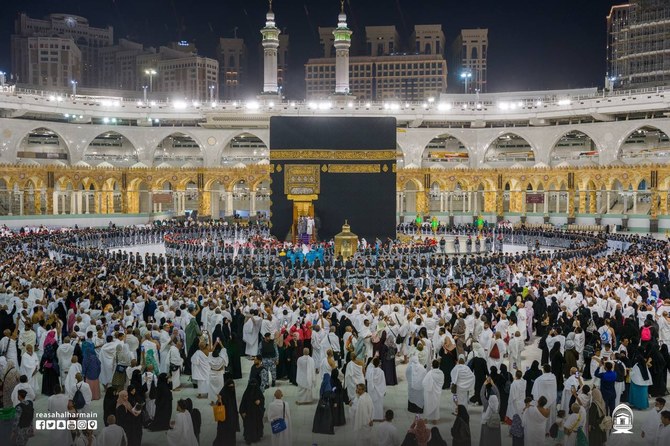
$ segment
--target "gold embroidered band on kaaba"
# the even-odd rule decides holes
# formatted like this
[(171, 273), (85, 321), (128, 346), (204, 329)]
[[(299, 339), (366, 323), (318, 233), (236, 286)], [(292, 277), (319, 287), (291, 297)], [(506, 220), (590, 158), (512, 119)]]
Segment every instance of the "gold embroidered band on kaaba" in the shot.
[(397, 157), (396, 150), (270, 150), (270, 161), (293, 160), (321, 160), (344, 161), (363, 161), (367, 160), (374, 161), (391, 160), (395, 161)]
[(332, 174), (343, 173), (381, 173), (381, 164), (329, 164), (327, 167), (327, 172)]

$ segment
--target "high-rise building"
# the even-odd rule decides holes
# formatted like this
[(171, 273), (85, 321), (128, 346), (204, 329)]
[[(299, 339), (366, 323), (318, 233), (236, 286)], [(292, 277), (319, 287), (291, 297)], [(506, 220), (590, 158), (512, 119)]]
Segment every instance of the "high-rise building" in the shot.
[(665, 85), (670, 81), (670, 12), (670, 2), (666, 0), (633, 0), (628, 4), (613, 6), (607, 18), (607, 67), (606, 84), (608, 88), (622, 89), (651, 87)]
[(488, 42), (488, 29), (463, 29), (454, 44), (454, 59), (455, 65), (452, 70), (454, 74), (453, 79), (463, 83), (463, 88), (458, 90), (470, 94), (478, 92), (483, 93), (487, 93), (487, 64)]
[(81, 79), (82, 59), (82, 54), (79, 48), (71, 38), (51, 37), (22, 37), (12, 36), (12, 69), (14, 75), (20, 83), (47, 88), (69, 87), (71, 82)]
[(218, 97), (219, 81), (219, 64), (217, 60), (196, 55), (195, 48), (184, 42), (180, 42), (166, 47), (159, 47), (159, 59), (156, 65), (156, 78), (153, 82), (153, 91), (174, 94), (176, 99), (205, 100)]
[(289, 47), (289, 35), (283, 32), (279, 37), (278, 59), (277, 64), (277, 80), (279, 88), (283, 95), (286, 95), (286, 88), (288, 84), (287, 81), (289, 73), (289, 65), (288, 61)]
[(156, 51), (153, 47), (145, 49), (142, 44), (134, 42), (124, 39), (120, 39), (117, 45), (101, 48), (99, 52), (99, 56), (100, 60), (99, 65), (101, 71), (99, 77), (99, 83), (98, 88), (106, 88), (118, 90), (132, 90), (139, 91), (146, 83), (144, 71), (150, 67), (155, 68), (157, 59)]
[(414, 43), (414, 53), (418, 54), (433, 55), (444, 55), (445, 49), (445, 37), (441, 27), (441, 25), (434, 25), (428, 24), (426, 25), (415, 25), (414, 31), (412, 36), (412, 40)]
[(247, 48), (242, 38), (220, 38), (217, 50), (217, 56), (219, 63), (219, 90), (221, 93), (221, 98), (227, 100), (241, 99), (243, 84), (247, 61)]
[(334, 27), (318, 27), (318, 31), (320, 40), (320, 44), (322, 49), (322, 57), (327, 58), (335, 57), (334, 39), (333, 32), (336, 28)]
[(395, 26), (366, 26), (365, 30), (367, 46), (367, 55), (374, 56), (381, 56), (393, 54), (399, 51), (400, 38)]
[[(447, 64), (443, 55), (444, 47), (444, 35), (439, 25), (417, 25), (409, 45), (403, 45), (394, 26), (367, 27), (366, 31), (368, 55), (349, 57), (349, 93), (359, 100), (382, 100), (419, 101), (434, 97), (446, 92), (447, 84)], [(323, 99), (331, 96), (336, 91), (336, 59), (331, 57), (309, 59), (305, 66), (306, 95), (307, 99)], [(327, 46), (326, 34), (320, 29), (321, 40), (325, 54), (332, 54)], [(400, 52), (407, 47), (412, 50), (408, 52)]]
[[(51, 14), (44, 19), (35, 19), (22, 12), (15, 22), (15, 29), (11, 39), (12, 69), (21, 82), (40, 86), (67, 87), (73, 79), (82, 87), (98, 87), (100, 80), (99, 53), (101, 48), (113, 45), (113, 27), (97, 28), (91, 27), (87, 19), (78, 16), (66, 14)], [(78, 52), (81, 60), (76, 62)], [(77, 62), (80, 68), (74, 68)]]

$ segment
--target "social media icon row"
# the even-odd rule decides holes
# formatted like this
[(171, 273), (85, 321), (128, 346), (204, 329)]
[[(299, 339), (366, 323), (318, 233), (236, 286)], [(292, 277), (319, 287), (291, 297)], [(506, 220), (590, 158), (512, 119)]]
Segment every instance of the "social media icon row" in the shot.
[(36, 430), (80, 430), (97, 430), (97, 420), (36, 420)]

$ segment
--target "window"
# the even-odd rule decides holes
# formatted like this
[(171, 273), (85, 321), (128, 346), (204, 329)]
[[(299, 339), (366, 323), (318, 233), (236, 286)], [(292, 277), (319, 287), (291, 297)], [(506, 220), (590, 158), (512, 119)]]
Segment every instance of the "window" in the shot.
[(478, 59), (478, 54), (477, 47), (473, 47), (471, 53), (471, 59)]
[(438, 39), (435, 44), (436, 46), (436, 53), (439, 54), (441, 53), (441, 43)]
[(425, 54), (430, 54), (432, 53), (431, 49), (431, 45), (430, 43), (426, 43), (425, 46)]

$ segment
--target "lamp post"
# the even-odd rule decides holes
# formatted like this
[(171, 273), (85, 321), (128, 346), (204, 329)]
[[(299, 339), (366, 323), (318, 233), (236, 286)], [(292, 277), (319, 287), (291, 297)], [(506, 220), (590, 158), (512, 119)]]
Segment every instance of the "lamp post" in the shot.
[(154, 69), (146, 69), (145, 72), (145, 74), (149, 76), (150, 80), (149, 89), (152, 93), (153, 91), (153, 76), (157, 74), (157, 71)]
[(148, 86), (144, 85), (143, 87), (142, 85), (143, 93), (143, 97), (145, 104), (147, 101), (147, 90)]
[(209, 87), (210, 97), (210, 102), (214, 102), (214, 95), (215, 87), (214, 85), (210, 85)]
[(6, 74), (4, 71), (0, 71), (0, 87), (4, 87), (5, 86), (6, 78)]
[(464, 79), (464, 83), (465, 89), (464, 93), (467, 94), (468, 92), (468, 82), (471, 77), (472, 77), (472, 73), (469, 71), (465, 71), (460, 74), (461, 78)]
[(76, 96), (77, 92), (77, 86), (78, 82), (75, 80), (71, 80), (72, 90), (72, 95), (75, 96)]

